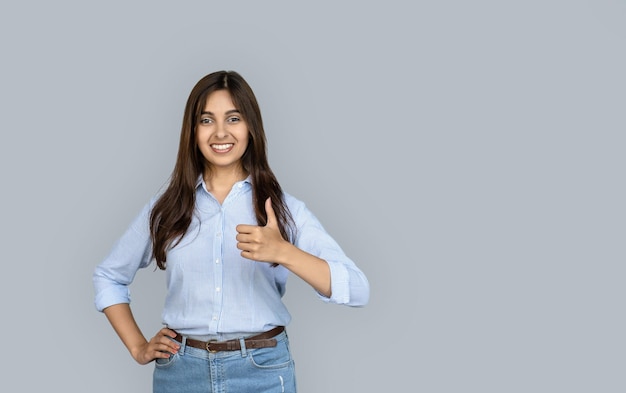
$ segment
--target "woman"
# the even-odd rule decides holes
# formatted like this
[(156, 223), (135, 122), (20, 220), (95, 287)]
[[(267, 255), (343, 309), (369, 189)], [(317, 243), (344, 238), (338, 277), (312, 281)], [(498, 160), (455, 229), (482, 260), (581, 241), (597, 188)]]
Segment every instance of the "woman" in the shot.
[[(296, 392), (295, 375), (285, 327), (290, 321), (290, 315), (281, 300), (289, 271), (308, 283), (325, 302), (363, 307), (369, 300), (369, 285), (365, 276), (346, 255), (302, 202), (283, 192), (267, 162), (265, 137), (260, 110), (251, 88), (239, 74), (231, 71), (220, 71), (205, 76), (193, 88), (186, 104), (176, 164), (166, 190), (150, 201), (94, 272), (95, 302), (97, 309), (103, 312), (135, 360), (142, 365), (155, 360), (153, 392), (200, 392), (221, 391), (226, 386), (232, 392)], [(128, 288), (138, 269), (148, 266), (153, 261), (167, 274), (167, 293), (162, 316), (164, 327), (147, 341), (131, 313)]]

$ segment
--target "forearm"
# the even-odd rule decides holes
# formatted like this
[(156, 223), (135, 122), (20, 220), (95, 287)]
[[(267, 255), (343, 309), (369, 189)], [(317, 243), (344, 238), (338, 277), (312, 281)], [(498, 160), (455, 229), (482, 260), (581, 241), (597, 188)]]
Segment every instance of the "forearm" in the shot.
[(135, 360), (137, 360), (139, 351), (141, 347), (146, 345), (147, 341), (137, 324), (128, 303), (122, 303), (107, 307), (103, 311), (113, 328), (120, 338)]
[(287, 242), (284, 249), (280, 254), (280, 258), (277, 262), (286, 268), (306, 282), (322, 295), (326, 297), (330, 297), (332, 293), (331, 288), (331, 278), (330, 269), (326, 261), (304, 251)]

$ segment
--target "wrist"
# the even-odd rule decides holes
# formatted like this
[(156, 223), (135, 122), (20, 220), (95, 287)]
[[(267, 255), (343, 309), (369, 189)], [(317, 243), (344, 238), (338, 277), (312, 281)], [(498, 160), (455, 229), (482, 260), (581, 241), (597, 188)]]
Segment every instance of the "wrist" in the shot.
[(292, 244), (286, 241), (285, 240), (281, 246), (280, 246), (276, 255), (275, 262), (276, 263), (283, 266), (287, 265), (294, 260), (293, 255), (294, 250), (298, 249)]
[(144, 343), (135, 345), (132, 347), (128, 348), (130, 353), (134, 360), (138, 362), (138, 363), (142, 363), (141, 355), (143, 351), (143, 349), (147, 343), (147, 342)]
[(286, 243), (280, 254), (280, 260), (277, 262), (290, 270), (295, 268), (310, 255), (306, 253), (294, 245), (288, 242), (284, 242)]

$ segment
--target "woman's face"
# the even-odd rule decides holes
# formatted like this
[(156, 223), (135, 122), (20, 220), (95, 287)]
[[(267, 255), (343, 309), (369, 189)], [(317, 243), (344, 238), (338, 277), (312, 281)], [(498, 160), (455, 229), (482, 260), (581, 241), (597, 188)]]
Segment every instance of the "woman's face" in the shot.
[(241, 164), (241, 159), (247, 148), (249, 137), (248, 127), (241, 114), (234, 106), (230, 94), (227, 90), (218, 90), (209, 95), (196, 128), (196, 142), (201, 152), (213, 171), (230, 170), (238, 170), (243, 171)]

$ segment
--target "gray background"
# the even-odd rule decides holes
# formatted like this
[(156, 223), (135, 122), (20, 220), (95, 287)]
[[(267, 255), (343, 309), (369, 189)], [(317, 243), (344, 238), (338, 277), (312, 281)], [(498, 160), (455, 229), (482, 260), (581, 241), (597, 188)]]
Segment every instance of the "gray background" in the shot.
[[(305, 201), (371, 280), (371, 304), (361, 309), (324, 305), (303, 283), (291, 278), (286, 299), (295, 319), (289, 328), (301, 392), (626, 392), (624, 292), (624, 133), (626, 126), (626, 4), (618, 0), (306, 2), (39, 1), (0, 4), (0, 130), (2, 246), (2, 381), (11, 391), (34, 392), (53, 387), (69, 392), (150, 392), (152, 367), (136, 366), (104, 318), (94, 310), (91, 273), (142, 206), (166, 180), (173, 166), (184, 103), (191, 87), (204, 73), (233, 68), (246, 77), (259, 97), (268, 133), (270, 161), (285, 190)], [(149, 268), (139, 274), (132, 289), (135, 314), (146, 335), (158, 330), (164, 275)]]

